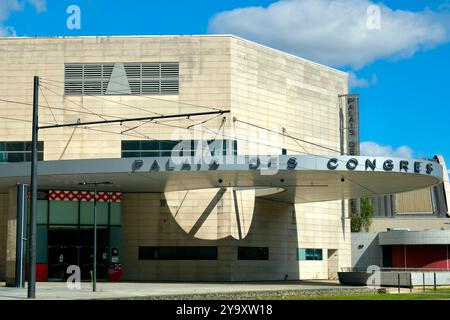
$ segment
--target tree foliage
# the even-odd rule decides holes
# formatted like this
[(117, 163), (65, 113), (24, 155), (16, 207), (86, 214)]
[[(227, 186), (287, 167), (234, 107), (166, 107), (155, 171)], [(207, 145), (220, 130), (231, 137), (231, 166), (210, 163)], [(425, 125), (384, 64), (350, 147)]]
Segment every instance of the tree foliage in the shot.
[(374, 211), (373, 207), (370, 201), (366, 198), (362, 198), (360, 201), (360, 213), (358, 214), (353, 214), (351, 217), (351, 231), (354, 232), (359, 232), (363, 231), (368, 232), (371, 224), (372, 222)]

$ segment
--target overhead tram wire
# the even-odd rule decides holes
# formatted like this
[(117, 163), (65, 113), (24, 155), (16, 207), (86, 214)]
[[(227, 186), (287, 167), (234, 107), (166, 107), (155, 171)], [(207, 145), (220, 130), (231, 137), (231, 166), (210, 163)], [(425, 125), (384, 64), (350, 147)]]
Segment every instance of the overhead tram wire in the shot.
[[(74, 101), (67, 99), (64, 96), (63, 99), (83, 109), (87, 110), (93, 115), (95, 115), (99, 117), (104, 120), (108, 120), (104, 117), (107, 117), (120, 119), (123, 117), (114, 116), (104, 115), (97, 113), (91, 111), (91, 110), (84, 106)], [(46, 86), (44, 86), (44, 88), (57, 95), (59, 94)], [(137, 131), (135, 132), (139, 134), (145, 136), (144, 134)], [(124, 126), (128, 128), (130, 127), (126, 126)]]
[(283, 136), (287, 136), (293, 139), (322, 148), (331, 151), (335, 152), (340, 153), (340, 151), (326, 146), (321, 145), (317, 143), (312, 142), (298, 138), (297, 138), (285, 133), (276, 131), (266, 128), (244, 121), (235, 118), (235, 121), (238, 122), (246, 124), (260, 129), (264, 130)]
[[(285, 136), (288, 136), (295, 140), (301, 141), (307, 143), (330, 150), (338, 152), (338, 151), (331, 148), (327, 147), (301, 139), (292, 136), (288, 134)], [(285, 134), (256, 125), (243, 121), (236, 119), (234, 120), (245, 124), (249, 125), (281, 135)], [(253, 141), (240, 138), (237, 138), (236, 133), (236, 126), (235, 129), (235, 139), (237, 140), (246, 141), (251, 143), (255, 143), (261, 145), (269, 146), (270, 147), (277, 148), (280, 146), (275, 146)], [(190, 126), (186, 128), (177, 126), (170, 125), (159, 122), (154, 123), (157, 124), (163, 125), (192, 130), (196, 130)], [(372, 190), (350, 179), (348, 180), (352, 182), (367, 190), (376, 195), (379, 195)], [(25, 105), (30, 105), (32, 104), (20, 102), (2, 99), (0, 99), (2, 101), (12, 103), (17, 103)], [(309, 153), (291, 149), (286, 150), (312, 155)], [(205, 128), (217, 135), (220, 130), (215, 132), (206, 127)], [(146, 139), (154, 140), (145, 135), (141, 134)], [(94, 114), (102, 118), (104, 118), (95, 113), (91, 112), (90, 115)], [(317, 155), (318, 157), (328, 158), (328, 157)], [(100, 124), (103, 122), (95, 122)], [(115, 122), (121, 122), (116, 120), (115, 120)], [(53, 126), (46, 126), (49, 127), (55, 127)], [(44, 105), (39, 107), (45, 107)], [(114, 131), (109, 133), (115, 133)], [(116, 134), (122, 134), (121, 132)], [(50, 106), (46, 108), (51, 108)], [(66, 110), (68, 109), (60, 108)], [(139, 119), (135, 121), (140, 121)], [(86, 108), (81, 106), (79, 107)], [(58, 108), (53, 108), (56, 109)], [(109, 120), (104, 120), (107, 121)]]
[[(82, 126), (84, 125), (80, 123), (79, 128), (85, 130), (89, 130), (96, 131), (121, 135), (140, 138), (139, 136), (118, 132), (113, 131), (96, 129), (88, 127)], [(13, 118), (5, 117), (1, 117), (0, 115), (0, 119), (11, 120), (11, 121), (32, 122), (31, 120)], [(265, 144), (258, 142), (253, 141), (240, 138), (237, 139), (237, 140), (249, 142), (271, 147), (276, 148), (276, 146), (272, 145)], [(167, 124), (160, 122), (155, 122), (155, 124), (166, 126), (183, 129), (187, 129), (186, 127), (176, 126)], [(292, 149), (286, 149), (290, 151), (303, 153), (298, 150)], [(155, 139), (148, 137), (146, 137), (147, 140), (154, 141)], [(46, 122), (42, 122), (42, 124), (47, 124), (52, 125), (53, 123)], [(196, 128), (191, 128), (187, 130), (191, 130), (198, 131)], [(212, 133), (216, 134), (219, 132), (215, 132), (210, 129), (209, 129)], [(233, 138), (233, 137), (225, 135), (224, 136), (224, 137)]]
[[(217, 132), (213, 139), (213, 141), (215, 141), (217, 137), (217, 136), (224, 125), (226, 121), (226, 117), (223, 117), (222, 120), (220, 127), (219, 127)], [(223, 134), (222, 135), (223, 137)]]
[[(108, 133), (138, 138), (142, 138), (142, 137), (135, 135), (118, 132), (106, 130), (91, 128), (84, 126), (80, 123), (79, 128), (85, 130), (89, 130), (99, 132)], [(373, 194), (378, 197), (379, 193), (378, 193), (363, 185), (358, 183), (347, 177), (346, 177), (349, 181), (357, 185)], [(273, 148), (277, 148), (277, 146), (265, 144), (244, 139), (238, 137), (237, 140), (250, 142), (251, 143), (255, 143), (261, 145), (268, 146)], [(31, 120), (2, 117), (0, 115), (0, 119), (12, 120), (13, 121), (32, 122)], [(177, 128), (188, 129), (184, 127), (175, 126), (162, 123), (155, 123), (158, 124)], [(301, 151), (287, 148), (286, 150), (302, 153)], [(153, 141), (156, 140), (149, 137), (144, 137), (148, 140)], [(225, 135), (224, 136), (232, 139), (233, 137)], [(220, 128), (216, 133), (208, 128), (212, 132), (218, 134)], [(339, 173), (332, 171), (335, 174), (340, 176)], [(195, 128), (191, 128), (187, 130), (195, 130)], [(310, 153), (307, 154), (311, 155)]]
[[(213, 110), (222, 110), (219, 108), (195, 104), (187, 103), (183, 103), (176, 101), (169, 100), (160, 98), (152, 97), (144, 95), (139, 96), (145, 98), (149, 99), (163, 101), (171, 103), (176, 103), (194, 107), (205, 108)], [(56, 80), (48, 79), (44, 78), (44, 82), (46, 80), (56, 82), (63, 84), (65, 84), (64, 82)], [(122, 85), (124, 84), (113, 81), (109, 80), (109, 83), (118, 84), (118, 85)], [(116, 78), (120, 78), (123, 76), (121, 75), (119, 76), (112, 76), (108, 78), (110, 79)], [(117, 67), (118, 69), (124, 71), (126, 74), (126, 70), (123, 68)], [(111, 91), (109, 92), (116, 93), (120, 93), (123, 91)]]
[[(282, 133), (269, 129), (253, 124), (243, 121), (239, 120), (235, 117), (235, 122), (239, 122), (264, 130), (280, 135), (282, 135), (290, 138), (295, 141), (299, 141), (313, 145), (317, 147), (320, 147), (337, 153), (340, 154), (341, 152), (337, 150), (323, 145), (298, 138), (295, 137), (289, 134), (283, 133)], [(307, 151), (304, 147), (297, 143), (306, 153), (307, 154), (311, 155), (311, 153)], [(314, 156), (321, 157), (327, 159), (328, 159), (328, 157), (321, 155), (316, 155)], [(365, 168), (364, 164), (359, 164), (356, 166)], [(346, 161), (337, 159), (339, 162), (346, 163)], [(344, 152), (343, 155), (352, 156), (349, 154)]]
[[(103, 119), (103, 120), (107, 120), (106, 118), (99, 114), (92, 111), (88, 108), (84, 106), (79, 104), (72, 101), (68, 101), (71, 102), (77, 105), (83, 109), (88, 111), (92, 114), (97, 116)], [(43, 86), (44, 88), (57, 95), (59, 94), (57, 93), (46, 86)], [(66, 100), (65, 96), (63, 96), (63, 99)]]
[[(82, 111), (81, 110), (77, 110), (66, 108), (52, 107), (48, 107), (43, 105), (39, 105), (40, 108), (44, 108), (56, 110), (60, 110), (80, 114), (92, 115), (96, 115), (103, 119), (106, 119), (103, 117), (109, 117), (118, 119), (122, 119), (122, 117), (113, 116), (109, 115), (103, 115), (95, 113)], [(0, 99), (0, 102), (10, 103), (14, 104), (18, 104), (28, 106), (32, 106), (32, 104), (30, 103), (23, 102), (10, 100)], [(144, 137), (146, 136), (142, 134)], [(79, 105), (78, 105), (78, 106), (82, 107)]]
[[(186, 129), (199, 125), (201, 125), (210, 121), (222, 115), (222, 113), (220, 113), (208, 119), (202, 121), (196, 124), (187, 126)], [(142, 126), (147, 124), (151, 124), (153, 120), (148, 120), (136, 126), (123, 131), (122, 132), (122, 133), (137, 129), (137, 128), (142, 127)], [(187, 119), (175, 119), (171, 121), (173, 121), (192, 120), (188, 115), (186, 118)], [(163, 123), (165, 122), (156, 121), (154, 122), (155, 124), (159, 123)], [(167, 122), (170, 121), (169, 119)]]
[[(149, 111), (145, 109), (129, 105), (130, 104), (125, 104), (115, 101), (107, 99), (104, 98), (97, 95), (84, 95), (89, 96), (103, 100), (132, 108), (160, 115), (162, 115), (162, 114)], [(135, 130), (142, 125), (140, 125), (133, 129), (125, 125), (124, 125), (127, 129), (122, 132), (126, 132), (134, 129), (137, 134), (138, 133), (144, 136), (146, 136), (145, 135), (136, 130)], [(57, 87), (64, 90), (64, 87), (56, 85), (49, 83), (44, 80), (44, 83), (48, 84), (52, 86)], [(77, 105), (83, 108), (86, 108), (79, 104), (64, 97), (67, 101)], [(179, 103), (179, 102), (161, 99), (157, 99), (160, 100), (174, 103), (185, 104), (183, 103)], [(211, 109), (217, 111), (225, 111), (223, 110), (211, 107), (206, 108)], [(58, 94), (56, 92), (45, 86), (46, 88), (47, 89), (56, 94)], [(59, 83), (64, 83), (59, 81), (54, 80), (50, 80)], [(203, 107), (205, 106), (192, 105), (195, 106), (199, 107)], [(146, 96), (138, 96), (141, 97), (148, 97)], [(150, 121), (145, 121), (148, 122), (152, 122)]]
[(42, 95), (43, 96), (46, 103), (56, 124), (58, 124), (58, 121), (57, 121), (55, 116), (52, 110), (44, 93), (41, 86), (39, 86), (39, 89)]
[[(39, 105), (40, 108), (44, 108), (48, 109), (59, 110), (76, 113), (91, 115), (97, 115), (94, 113), (77, 110), (72, 109), (68, 108), (52, 107), (48, 107), (44, 105)], [(32, 103), (28, 103), (19, 101), (10, 100), (0, 99), (0, 102), (10, 103), (14, 104), (18, 104), (28, 106), (32, 106)], [(105, 115), (101, 114), (101, 116), (106, 117), (117, 118), (121, 118), (121, 117)]]
[[(87, 127), (81, 125), (78, 127), (77, 128), (85, 130), (90, 130), (100, 132), (115, 134), (120, 135), (128, 136), (138, 138), (142, 138), (141, 136), (129, 134), (121, 134), (123, 133), (108, 130), (104, 130)], [(6, 119), (4, 120), (14, 121), (31, 123), (32, 121), (33, 120), (21, 119), (16, 118), (4, 117), (0, 116), (0, 119)], [(53, 125), (53, 123), (51, 122), (40, 122), (40, 124)], [(156, 140), (149, 137), (145, 137), (149, 140)]]
[[(80, 114), (95, 115), (99, 115), (94, 113), (77, 110), (67, 108), (49, 107), (43, 105), (39, 105), (40, 108), (46, 108), (50, 109), (59, 110)], [(23, 102), (10, 100), (0, 99), (0, 102), (10, 103), (23, 105), (28, 106), (32, 106), (32, 104), (30, 103)], [(124, 119), (121, 117), (109, 115), (101, 115), (102, 117), (99, 118), (108, 117), (119, 119)], [(28, 121), (23, 119), (8, 118), (2, 117), (7, 120), (20, 121)], [(138, 132), (135, 132), (141, 134), (141, 137), (148, 138), (148, 136)], [(108, 125), (103, 123), (103, 127), (107, 127)], [(52, 123), (44, 123), (47, 124), (54, 124)]]
[[(116, 119), (127, 119), (121, 117), (110, 115), (101, 114), (89, 112), (67, 108), (52, 107), (48, 107), (43, 105), (39, 105), (39, 107), (44, 108), (49, 108), (56, 110), (60, 110), (70, 112), (83, 114), (90, 115), (95, 115), (102, 116), (99, 118), (103, 119), (104, 117), (108, 117)], [(0, 102), (10, 103), (23, 105), (28, 106), (32, 106), (32, 104), (30, 103), (19, 101), (8, 100), (4, 99), (0, 99)], [(176, 121), (180, 121), (183, 119), (167, 119), (169, 120), (160, 121), (154, 122), (162, 125), (166, 122)], [(99, 127), (100, 125), (106, 127), (109, 125), (100, 122)], [(83, 107), (75, 102), (71, 101), (69, 101), (78, 106), (81, 108)], [(149, 137), (137, 131), (135, 131), (145, 137)], [(179, 127), (177, 128), (182, 128), (186, 129), (183, 127)]]
[[(248, 139), (237, 138), (236, 133), (236, 127), (235, 129), (235, 139), (237, 140), (249, 142), (274, 148), (279, 148), (279, 146), (270, 145), (255, 141), (247, 140)], [(189, 128), (178, 126), (170, 125), (159, 121), (157, 122), (152, 122), (155, 124), (178, 128), (183, 129), (196, 130), (193, 128)], [(278, 134), (280, 134), (279, 132), (265, 128), (243, 121), (235, 119), (238, 121), (250, 125)], [(78, 112), (91, 115), (96, 113), (83, 112), (71, 109), (50, 107), (54, 109), (65, 110), (73, 112)], [(31, 105), (31, 103), (27, 103), (15, 101), (10, 100), (0, 99), (0, 101), (11, 103), (15, 103), (25, 105)], [(304, 154), (311, 155), (311, 153), (288, 148), (285, 149), (287, 150)], [(156, 140), (151, 138), (146, 135), (136, 131), (136, 133), (140, 134), (143, 138), (151, 140)], [(285, 135), (293, 139), (305, 142), (304, 140), (296, 138), (288, 134)], [(213, 131), (206, 127), (205, 128), (217, 136), (218, 132)], [(316, 156), (328, 159), (328, 157), (322, 156), (317, 154)], [(230, 136), (224, 135), (223, 136), (233, 139), (234, 138)], [(123, 118), (112, 116), (108, 117), (114, 117), (118, 119), (123, 119)], [(45, 106), (41, 106), (39, 107), (50, 108)], [(358, 164), (358, 166), (363, 166), (362, 164)], [(104, 124), (100, 122), (99, 124)], [(344, 162), (346, 161), (338, 160)], [(324, 148), (331, 149), (326, 147)]]
[[(368, 191), (374, 195), (377, 196), (380, 194), (363, 185), (347, 177), (348, 180), (353, 183)], [(261, 129), (269, 131), (275, 133), (280, 134), (279, 132), (275, 131), (255, 125), (242, 121), (239, 120), (235, 118), (233, 120), (234, 123), (239, 121), (240, 122), (248, 124)], [(295, 137), (289, 135), (285, 135), (295, 140), (299, 146), (301, 146), (300, 145), (297, 140), (299, 140), (305, 142), (304, 140), (295, 138)], [(327, 159), (329, 158), (321, 155), (313, 155), (313, 156), (321, 157)], [(312, 155), (309, 151), (308, 153), (307, 150), (302, 147), (308, 155)], [(338, 172), (330, 171), (332, 172), (340, 176)], [(333, 149), (327, 147), (321, 146), (327, 149), (328, 149), (334, 150)], [(235, 136), (237, 139), (236, 134), (236, 126), (235, 129)], [(321, 145), (313, 143), (312, 144), (319, 146)], [(358, 166), (363, 166), (359, 164), (358, 164)], [(344, 163), (345, 161), (340, 160)], [(291, 151), (293, 150), (285, 149)], [(339, 151), (335, 150), (334, 151), (338, 152)], [(305, 152), (301, 152), (299, 153), (303, 153)], [(299, 151), (294, 151), (297, 152)]]
[[(200, 105), (193, 104), (180, 102), (178, 101), (174, 101), (163, 99), (151, 97), (143, 95), (138, 96), (140, 97), (147, 98), (172, 103), (176, 103), (180, 105), (186, 105), (204, 108), (207, 108), (216, 111), (225, 111), (225, 110), (212, 107), (208, 107)], [(122, 103), (104, 98), (97, 95), (84, 94), (84, 96), (89, 96), (110, 102), (115, 103), (126, 106), (132, 108), (160, 115), (162, 115), (162, 114), (154, 112), (141, 108)], [(64, 87), (49, 83), (44, 78), (44, 83), (62, 89), (64, 89)], [(127, 127), (127, 128), (128, 129), (123, 131), (125, 132), (136, 129), (138, 127), (142, 126), (143, 124), (139, 125), (134, 128), (135, 129)], [(64, 82), (53, 80), (47, 79), (47, 80), (64, 84)], [(81, 107), (83, 107), (82, 106), (68, 99), (66, 100), (70, 102), (74, 103)], [(46, 87), (47, 89), (56, 94), (58, 94), (56, 92)], [(205, 119), (204, 123), (208, 122)], [(146, 121), (149, 122), (151, 121)]]
[[(155, 112), (142, 108), (128, 104), (121, 102), (108, 99), (105, 98), (100, 96), (101, 95), (83, 93), (82, 97), (86, 96), (87, 97), (91, 97), (95, 98), (112, 103), (113, 103), (137, 110), (159, 115), (163, 115), (163, 114)], [(63, 86), (56, 85), (51, 83), (44, 80), (42, 82), (48, 85), (59, 88), (64, 90)], [(63, 99), (70, 101), (65, 95), (63, 95)]]
[[(281, 148), (278, 146), (272, 145), (246, 139), (242, 138), (233, 137), (222, 133), (222, 137), (231, 138), (229, 139), (234, 139), (237, 141), (242, 141), (252, 143), (269, 147), (274, 148)], [(176, 128), (188, 130), (199, 131), (195, 128), (189, 128), (189, 129), (185, 127), (167, 124), (159, 122), (152, 122), (153, 124), (166, 126)], [(215, 131), (207, 127), (203, 127), (207, 130), (212, 134), (217, 135), (219, 134), (219, 131)], [(294, 149), (287, 148), (286, 150), (302, 154), (307, 154), (307, 153)], [(203, 133), (203, 130), (198, 132)]]

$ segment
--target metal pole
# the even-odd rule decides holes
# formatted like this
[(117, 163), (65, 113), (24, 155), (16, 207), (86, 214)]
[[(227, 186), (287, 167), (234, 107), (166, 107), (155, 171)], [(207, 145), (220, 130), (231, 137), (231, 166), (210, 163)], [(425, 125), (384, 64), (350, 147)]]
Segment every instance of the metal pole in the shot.
[(97, 270), (97, 223), (96, 204), (96, 200), (97, 184), (94, 183), (94, 249), (93, 276), (93, 292), (96, 292)]
[(436, 291), (436, 272), (434, 272), (434, 291)]
[(32, 136), (31, 175), (31, 189), (30, 212), (30, 230), (29, 253), (28, 283), (27, 297), (33, 299), (36, 297), (36, 231), (36, 215), (37, 193), (37, 153), (38, 129), (38, 109), (39, 87), (39, 77), (35, 75), (34, 79), (33, 102)]
[(410, 285), (410, 292), (412, 292), (413, 286), (412, 277), (412, 273), (409, 273)]
[(423, 277), (423, 292), (425, 292), (425, 273), (424, 272), (422, 273)]
[(17, 221), (16, 244), (16, 274), (15, 283), (16, 287), (21, 288), (25, 288), (25, 271), (26, 267), (25, 263), (26, 259), (26, 237), (27, 229), (26, 231), (27, 221), (27, 185), (19, 183), (17, 186)]
[(398, 293), (400, 293), (400, 273), (397, 274), (398, 289)]

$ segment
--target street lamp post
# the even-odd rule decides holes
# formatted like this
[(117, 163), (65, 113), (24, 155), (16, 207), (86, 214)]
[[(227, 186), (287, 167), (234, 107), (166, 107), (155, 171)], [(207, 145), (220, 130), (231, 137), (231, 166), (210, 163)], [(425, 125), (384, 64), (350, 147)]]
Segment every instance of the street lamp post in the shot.
[(97, 199), (97, 186), (100, 185), (108, 185), (112, 184), (112, 182), (106, 181), (104, 182), (84, 182), (80, 183), (80, 185), (89, 186), (94, 186), (94, 228), (93, 261), (93, 292), (96, 292), (97, 274), (97, 214), (96, 209)]

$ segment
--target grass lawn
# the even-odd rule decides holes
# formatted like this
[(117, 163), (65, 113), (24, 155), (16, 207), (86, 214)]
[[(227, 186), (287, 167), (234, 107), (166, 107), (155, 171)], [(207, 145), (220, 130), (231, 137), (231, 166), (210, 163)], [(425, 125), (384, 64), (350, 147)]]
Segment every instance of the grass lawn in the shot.
[(436, 291), (431, 290), (427, 290), (424, 292), (403, 293), (399, 294), (395, 293), (365, 294), (346, 295), (320, 296), (288, 296), (280, 298), (281, 297), (273, 297), (276, 301), (277, 299), (288, 300), (446, 300), (444, 299), (450, 300), (450, 289), (439, 289)]

